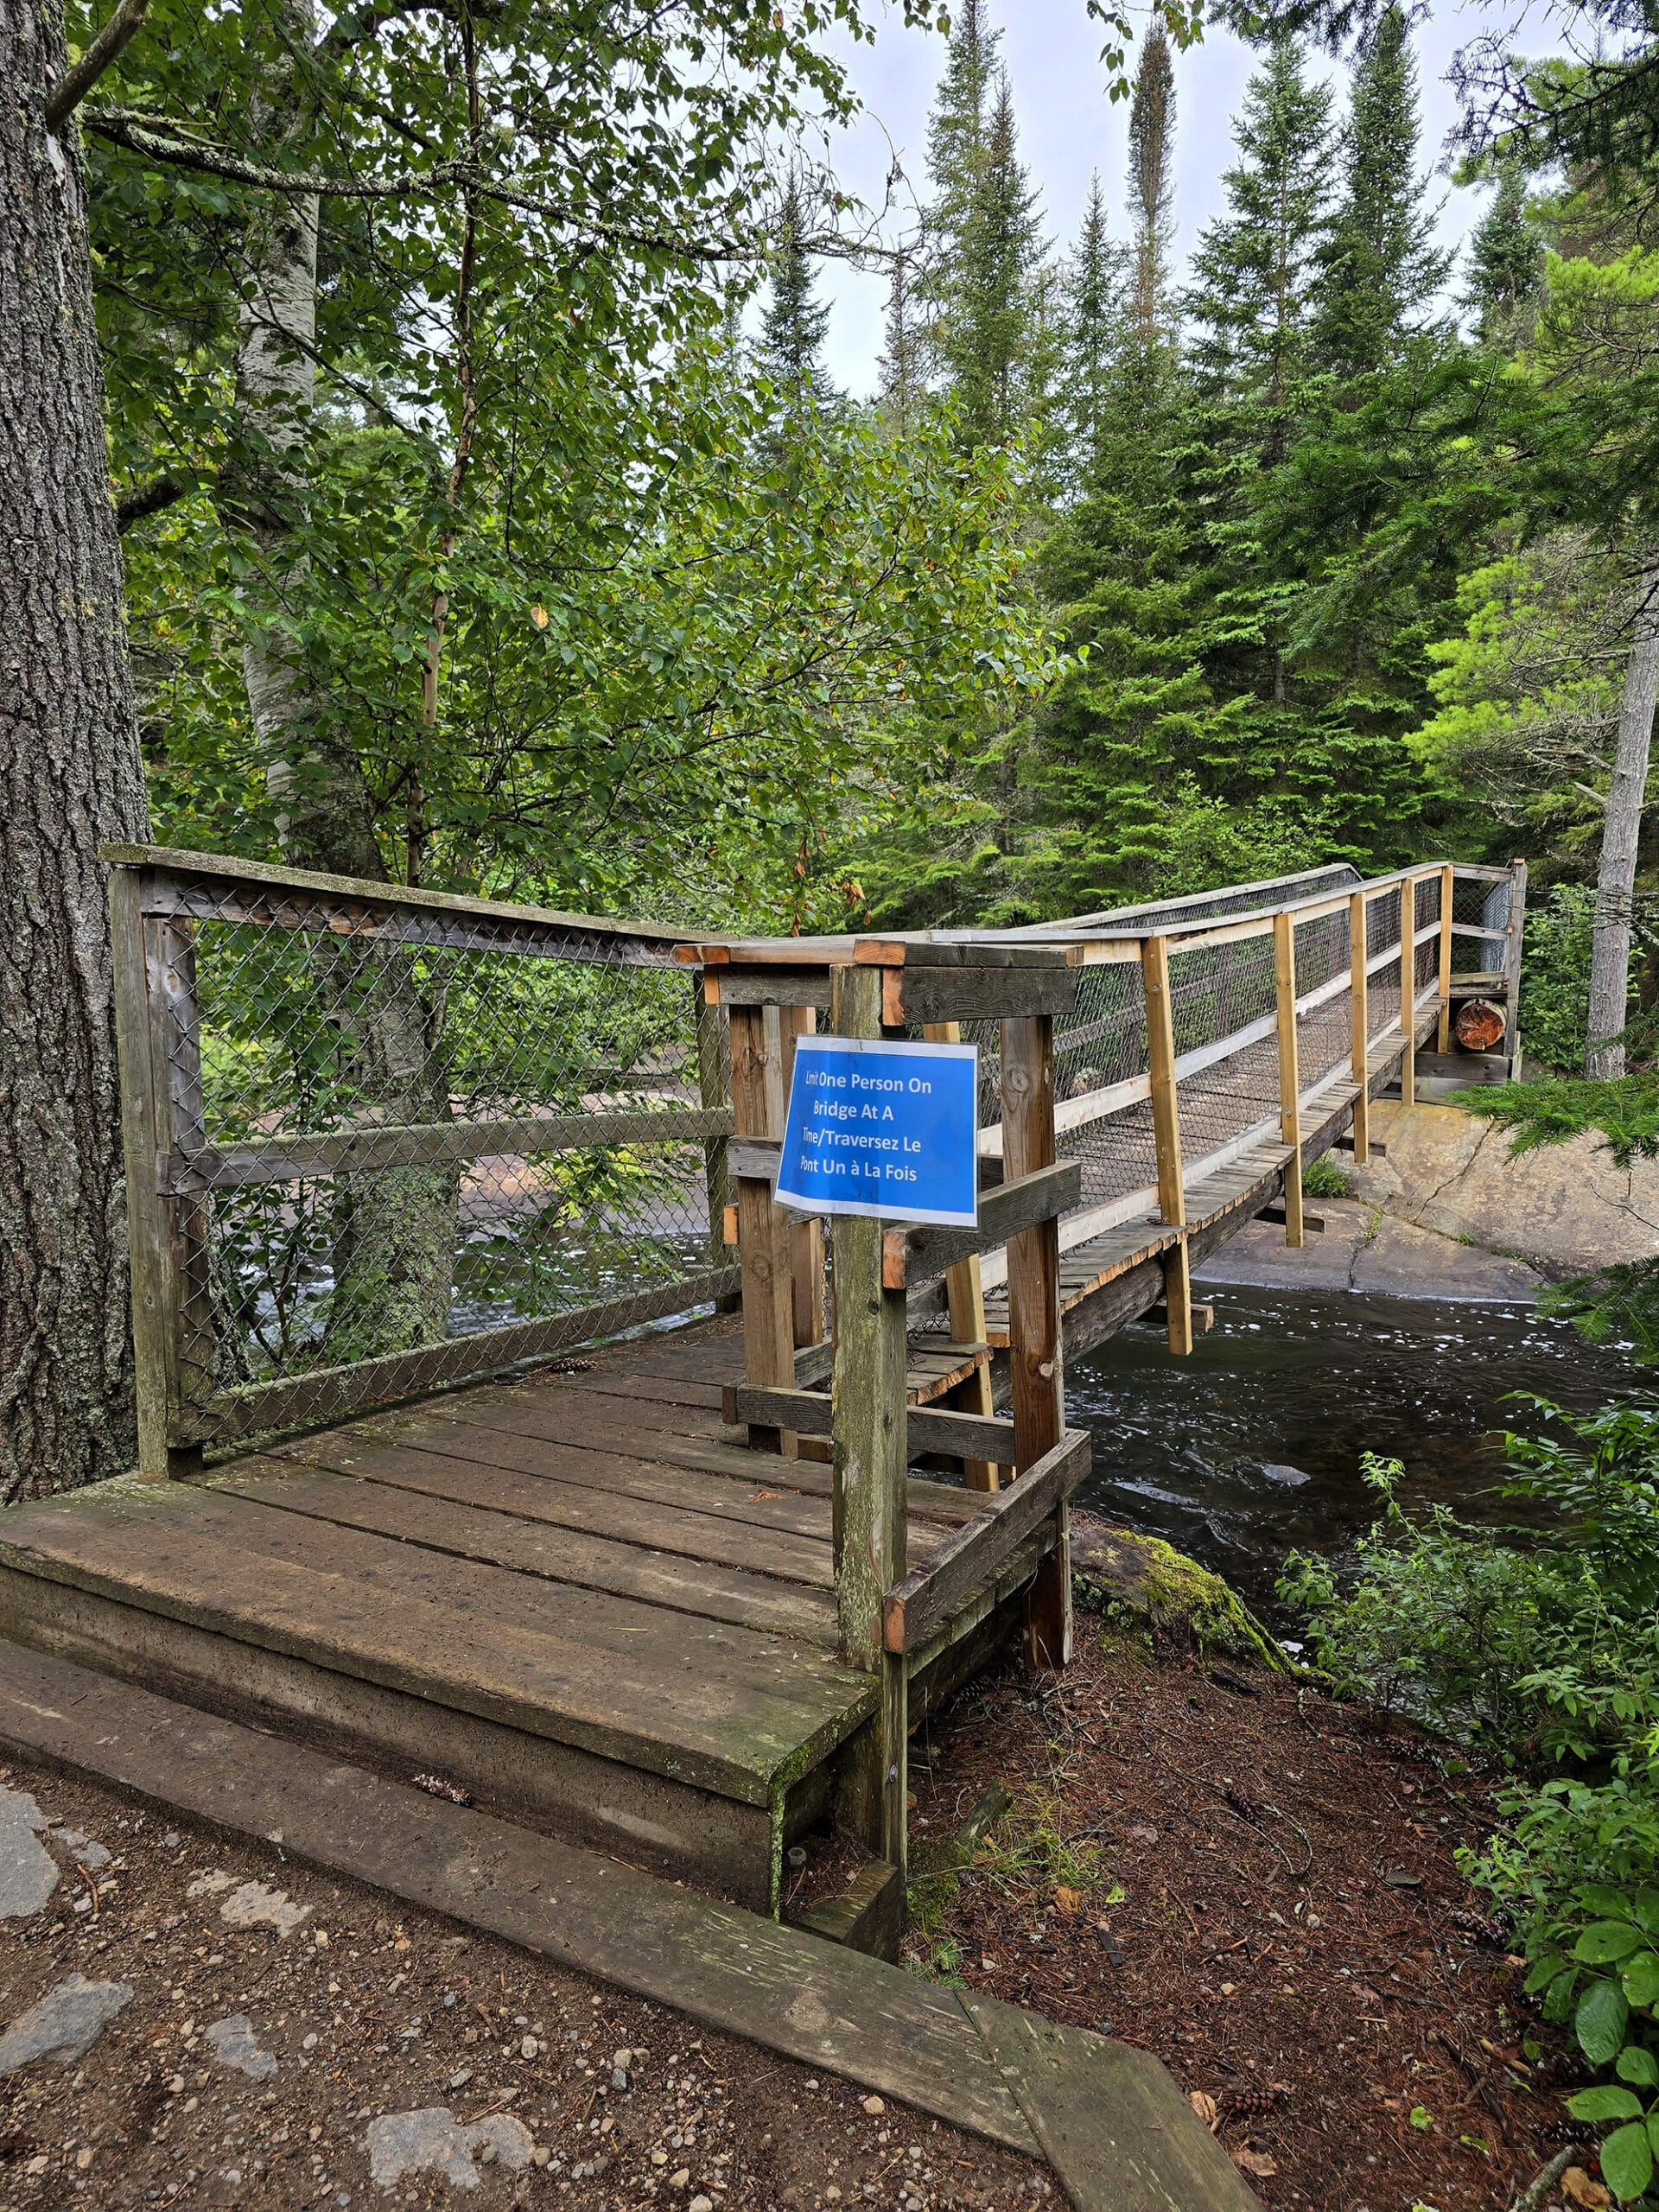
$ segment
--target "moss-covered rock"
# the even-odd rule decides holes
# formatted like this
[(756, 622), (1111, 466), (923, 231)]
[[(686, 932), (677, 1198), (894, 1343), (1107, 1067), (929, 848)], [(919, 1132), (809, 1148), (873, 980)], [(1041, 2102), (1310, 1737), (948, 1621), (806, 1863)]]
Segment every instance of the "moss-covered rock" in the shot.
[(1278, 1672), (1293, 1672), (1290, 1662), (1266, 1628), (1222, 1579), (1161, 1539), (1130, 1531), (1075, 1512), (1071, 1522), (1072, 1573), (1085, 1586), (1143, 1623), (1157, 1650), (1222, 1654)]

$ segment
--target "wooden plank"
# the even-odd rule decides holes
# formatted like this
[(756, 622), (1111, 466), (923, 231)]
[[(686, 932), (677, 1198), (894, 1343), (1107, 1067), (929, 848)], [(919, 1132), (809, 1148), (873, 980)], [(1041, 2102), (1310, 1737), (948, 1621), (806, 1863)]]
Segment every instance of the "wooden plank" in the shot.
[[(907, 1842), (907, 1680), (901, 1660), (893, 1664), (883, 1649), (881, 1612), (885, 1593), (907, 1573), (906, 1457), (907, 1315), (903, 1292), (885, 1288), (882, 1275), (882, 1229), (879, 1221), (837, 1216), (832, 1224), (833, 1339), (832, 1397), (836, 1581), (842, 1649), (851, 1664), (880, 1675), (880, 1694), (876, 1719), (849, 1766), (844, 1786), (847, 1815), (872, 1852), (903, 1873)], [(832, 1032), (851, 1039), (874, 1039), (880, 1034), (886, 969), (848, 964), (833, 970)]]
[[(745, 1379), (759, 1387), (787, 1387), (794, 1382), (793, 1273), (786, 1218), (774, 1203), (771, 1184), (737, 1168), (735, 1178), (743, 1305)], [(782, 1140), (784, 1116), (781, 1032), (777, 1008), (757, 1006), (734, 1006), (731, 1015), (732, 1086), (737, 1137)], [(789, 1448), (784, 1433), (753, 1429), (749, 1442), (758, 1448), (782, 1453)]]
[(186, 1153), (173, 1173), (174, 1187), (228, 1189), (349, 1173), (377, 1172), (400, 1166), (501, 1156), (527, 1157), (602, 1147), (683, 1143), (698, 1144), (728, 1135), (734, 1124), (730, 1110), (678, 1108), (367, 1128), (254, 1140)]
[(1075, 1005), (1080, 970), (1059, 962), (1052, 967), (923, 967), (908, 963), (893, 972), (899, 978), (893, 1020), (924, 1025), (1007, 1017), (1033, 1018), (1070, 1013)]
[[(1142, 977), (1146, 1016), (1159, 1209), (1163, 1222), (1176, 1229), (1185, 1228), (1186, 1215), (1167, 942), (1161, 935), (1149, 938), (1143, 945)], [(1167, 1248), (1163, 1257), (1170, 1351), (1179, 1357), (1192, 1352), (1190, 1263), (1184, 1236)]]
[(877, 1859), (861, 1868), (843, 1891), (815, 1904), (800, 1915), (795, 1924), (804, 1930), (845, 1948), (896, 1962), (899, 1955), (905, 1926), (906, 1899), (905, 1878), (899, 1868)]
[(302, 1514), (587, 1588), (603, 1590), (706, 1618), (834, 1646), (837, 1629), (833, 1602), (824, 1592), (784, 1583), (773, 1573), (737, 1568), (543, 1521), (531, 1522), (507, 1510), (467, 1505), (426, 1492), (274, 1461), (250, 1461), (205, 1478), (213, 1487), (274, 1510)]
[[(1000, 1456), (1001, 1463), (1013, 1463), (1014, 1432), (1011, 1421), (952, 1410), (908, 1408), (906, 1414), (906, 1450), (910, 1456), (929, 1452), (965, 1458), (971, 1452)], [(727, 1402), (736, 1408), (734, 1418), (786, 1424), (801, 1434), (826, 1435), (831, 1433), (831, 1399), (819, 1393), (793, 1391), (755, 1391), (745, 1386), (733, 1386)]]
[(816, 1007), (829, 1005), (830, 989), (828, 971), (798, 966), (750, 966), (724, 965), (707, 970), (704, 990), (709, 1001), (733, 1008), (788, 1005)]
[(168, 899), (169, 891), (200, 884), (213, 892), (213, 913), (240, 919), (237, 906), (270, 927), (315, 927), (315, 923), (285, 920), (290, 901), (241, 899), (247, 890), (287, 892), (337, 906), (387, 911), (417, 921), (429, 918), (466, 918), (512, 925), (516, 930), (561, 934), (578, 931), (598, 943), (612, 938), (627, 941), (617, 949), (626, 957), (629, 950), (671, 958), (676, 939), (659, 926), (589, 916), (246, 861), (238, 857), (165, 847), (106, 843), (99, 846), (99, 857), (113, 866), (153, 871), (143, 910), (153, 914), (200, 911)]
[(1507, 1010), (1503, 1051), (1514, 1074), (1520, 1052), (1518, 1005), (1523, 950), (1528, 870), (1526, 861), (1518, 858), (1510, 863), (1507, 938), (1505, 946), (1503, 997)]
[(1437, 1043), (1439, 1052), (1445, 1053), (1450, 1046), (1450, 980), (1452, 972), (1453, 924), (1452, 919), (1454, 881), (1454, 868), (1448, 862), (1440, 873), (1440, 935), (1438, 966), (1440, 1007)]
[[(814, 1346), (825, 1339), (828, 1329), (824, 1230), (821, 1218), (791, 1219), (788, 1230), (791, 1257), (793, 1340), (796, 1348)], [(810, 1006), (794, 1006), (780, 1010), (780, 1027), (784, 1052), (783, 1087), (785, 1107), (792, 1084), (797, 1040), (816, 1033), (816, 1016)]]
[(1274, 935), (1278, 1072), (1281, 1140), (1290, 1152), (1283, 1171), (1287, 1246), (1299, 1248), (1304, 1243), (1302, 1217), (1301, 1090), (1296, 1007), (1294, 919), (1288, 913), (1275, 916)]
[[(982, 1280), (979, 1255), (973, 1254), (947, 1268), (945, 1277), (946, 1302), (951, 1336), (958, 1341), (982, 1343), (984, 1339), (985, 1320)], [(988, 1418), (995, 1414), (989, 1363), (976, 1364), (969, 1377), (959, 1387), (959, 1410)], [(991, 1459), (963, 1459), (963, 1481), (968, 1489), (989, 1492), (999, 1488), (999, 1465)], [(961, 1042), (960, 1024), (953, 1022), (924, 1025), (924, 1037), (926, 1041), (955, 1044)]]
[(1408, 1109), (1414, 1099), (1414, 1036), (1412, 1015), (1415, 1002), (1415, 875), (1408, 871), (1400, 879), (1400, 923), (1399, 972), (1400, 1022), (1403, 1039), (1399, 1070), (1402, 1105)]
[(9, 1645), (0, 1648), (0, 1738), (16, 1753), (75, 1771), (264, 1843), (278, 1835), (288, 1856), (518, 1944), (554, 1961), (942, 2118), (1027, 2155), (1037, 2155), (1031, 2127), (951, 1991), (892, 1967), (499, 1819), (435, 1799), (275, 1736), (259, 1733), (79, 1668)]
[(1020, 2102), (1077, 2212), (1262, 2212), (1261, 2200), (1249, 2188), (1222, 2145), (1197, 2116), (1164, 2063), (1146, 2050), (1047, 2020), (980, 1993), (963, 1990), (960, 2000)]
[[(816, 1583), (827, 1580), (829, 1530), (820, 1503), (797, 1492), (741, 1485), (674, 1465), (654, 1465), (643, 1456), (567, 1449), (536, 1439), (457, 1425), (390, 1434), (383, 1440), (363, 1432), (322, 1435), (276, 1449), (283, 1459), (402, 1486), (422, 1488), (465, 1502), (625, 1537), (629, 1541)], [(510, 1485), (506, 1475), (525, 1478)]]
[(114, 972), (113, 1005), (119, 1075), (130, 1271), (130, 1307), (135, 1346), (140, 1472), (148, 1480), (162, 1481), (169, 1477), (173, 1408), (178, 1395), (176, 1364), (178, 1292), (162, 1166), (169, 1148), (153, 1058), (139, 878), (124, 867), (111, 876), (110, 904)]
[[(1051, 1217), (1009, 1238), (1007, 1249), (1009, 1357), (1015, 1438), (1014, 1461), (1021, 1483), (1059, 1441), (1065, 1430), (1059, 1281), (1058, 1223)], [(1029, 1178), (1055, 1165), (1053, 1021), (1046, 1017), (1005, 1019), (1001, 1025), (1001, 1097), (1006, 1163), (1011, 1179)], [(1038, 1569), (1027, 1606), (1027, 1659), (1033, 1667), (1065, 1667), (1071, 1656), (1072, 1625), (1068, 1506), (1063, 1496), (1052, 1509), (1052, 1545)]]
[(987, 1582), (1027, 1535), (1053, 1515), (1090, 1473), (1091, 1440), (1086, 1432), (1072, 1431), (985, 1506), (978, 1517), (957, 1532), (925, 1566), (912, 1572), (887, 1594), (883, 1614), (885, 1644), (889, 1652), (910, 1652), (920, 1647)]
[(460, 1383), (640, 1323), (685, 1312), (736, 1288), (741, 1279), (738, 1267), (727, 1266), (558, 1315), (493, 1328), (431, 1345), (218, 1393), (192, 1409), (181, 1427), (190, 1441), (227, 1440), (257, 1431), (277, 1430), (376, 1405), (445, 1384)]
[[(598, 1666), (591, 1644), (498, 1621), (485, 1637), (448, 1604), (408, 1597), (192, 1534), (188, 1522), (158, 1515), (155, 1488), (119, 1501), (104, 1484), (94, 1500), (46, 1501), (9, 1514), (0, 1532), (0, 1561), (22, 1571), (421, 1698), (753, 1803), (769, 1804), (779, 1771), (826, 1756), (869, 1711), (869, 1682), (814, 1653), (781, 1653), (770, 1686), (747, 1669), (741, 1694), (691, 1667), (683, 1618), (641, 1606), (642, 1622), (680, 1624), (651, 1649), (607, 1656)], [(200, 1503), (203, 1494), (186, 1484), (168, 1488), (168, 1500)]]
[[(1017, 1175), (979, 1195), (979, 1226), (974, 1230), (924, 1225), (889, 1231), (903, 1255), (906, 1272), (913, 1278), (938, 1274), (967, 1257), (999, 1246), (1038, 1224), (1052, 1222), (1081, 1201), (1083, 1169), (1077, 1161), (1051, 1161), (1043, 1167)], [(903, 1288), (903, 1277), (887, 1287)]]
[(1350, 905), (1351, 1077), (1358, 1089), (1353, 1122), (1356, 1165), (1366, 1165), (1369, 1155), (1369, 1094), (1366, 1084), (1370, 1048), (1367, 906), (1363, 894), (1356, 893)]

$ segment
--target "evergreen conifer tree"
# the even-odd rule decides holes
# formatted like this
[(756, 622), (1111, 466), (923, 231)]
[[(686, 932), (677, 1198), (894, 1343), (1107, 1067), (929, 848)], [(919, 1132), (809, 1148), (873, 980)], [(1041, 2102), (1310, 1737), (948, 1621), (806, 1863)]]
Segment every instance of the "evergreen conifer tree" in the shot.
[(1465, 304), (1475, 312), (1479, 337), (1488, 344), (1511, 346), (1525, 338), (1542, 287), (1545, 257), (1544, 239), (1529, 210), (1524, 176), (1511, 164), (1500, 169), (1493, 200), (1471, 240)]
[(1161, 26), (1154, 22), (1143, 43), (1133, 92), (1128, 128), (1129, 200), (1133, 231), (1132, 327), (1141, 346), (1150, 346), (1167, 338), (1173, 316), (1168, 291), (1168, 249), (1173, 232), (1173, 163), (1175, 112), (1173, 69), (1167, 36)]
[(898, 435), (905, 436), (915, 423), (925, 391), (921, 340), (917, 327), (908, 254), (901, 251), (894, 255), (885, 327), (885, 348), (878, 365), (879, 404), (885, 421)]
[(1109, 416), (1113, 369), (1122, 334), (1125, 253), (1111, 238), (1100, 176), (1096, 171), (1076, 246), (1065, 272), (1064, 360), (1061, 373), (1060, 427), (1064, 440), (1064, 474), (1076, 485), (1096, 482)]
[(1349, 120), (1343, 141), (1343, 190), (1323, 254), (1315, 334), (1319, 357), (1340, 377), (1351, 379), (1376, 373), (1399, 358), (1407, 340), (1422, 326), (1427, 308), (1446, 276), (1449, 262), (1432, 244), (1433, 219), (1425, 206), (1425, 181), (1417, 168), (1420, 133), (1416, 69), (1406, 13), (1397, 0), (1381, 16), (1355, 71)]
[(1205, 389), (1213, 397), (1251, 402), (1269, 416), (1271, 459), (1283, 457), (1286, 409), (1306, 366), (1307, 328), (1332, 188), (1332, 140), (1326, 88), (1306, 82), (1295, 41), (1281, 34), (1272, 44), (1265, 67), (1248, 84), (1235, 134), (1237, 158), (1224, 176), (1228, 213), (1203, 232), (1192, 262), (1195, 283), (1185, 303), (1196, 332), (1187, 355)]
[(759, 352), (762, 368), (779, 386), (796, 393), (817, 394), (823, 385), (820, 353), (829, 320), (829, 308), (816, 299), (816, 279), (803, 239), (805, 228), (798, 176), (791, 174), (779, 216), (779, 244), (771, 266), (768, 300), (763, 314)]

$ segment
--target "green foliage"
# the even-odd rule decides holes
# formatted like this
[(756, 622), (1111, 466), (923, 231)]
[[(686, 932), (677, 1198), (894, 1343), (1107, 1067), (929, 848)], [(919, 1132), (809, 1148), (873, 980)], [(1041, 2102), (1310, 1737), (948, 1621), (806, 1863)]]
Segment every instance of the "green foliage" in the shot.
[(1515, 1083), (1471, 1090), (1459, 1098), (1465, 1110), (1489, 1119), (1511, 1133), (1511, 1149), (1521, 1153), (1542, 1145), (1560, 1143), (1587, 1133), (1599, 1133), (1618, 1167), (1627, 1168), (1636, 1160), (1659, 1157), (1659, 1073), (1646, 1072), (1609, 1080), (1587, 1079)]
[(1327, 1154), (1312, 1162), (1304, 1172), (1302, 1181), (1305, 1196), (1319, 1198), (1342, 1198), (1353, 1195), (1353, 1187), (1350, 1178)]
[(1618, 2076), (1570, 2100), (1574, 2116), (1608, 2132), (1600, 2147), (1604, 2173), (1624, 2202), (1641, 2196), (1650, 2181), (1649, 2110), (1635, 2091), (1659, 2088), (1659, 1409), (1627, 1404), (1576, 1417), (1536, 1398), (1527, 1402), (1559, 1433), (1507, 1437), (1510, 1471), (1503, 1493), (1526, 1510), (1524, 1522), (1505, 1532), (1474, 1529), (1440, 1506), (1412, 1517), (1396, 1503), (1397, 1465), (1370, 1461), (1366, 1475), (1385, 1498), (1384, 1517), (1362, 1543), (1357, 1576), (1344, 1588), (1325, 1561), (1294, 1559), (1281, 1590), (1310, 1611), (1309, 1637), (1318, 1658), (1349, 1690), (1380, 1698), (1448, 1733), (1482, 1743), (1511, 1770), (1501, 1827), (1465, 1866), (1516, 1923), (1529, 1963), (1528, 1986), (1548, 2020), (1570, 2028), (1587, 2063)]

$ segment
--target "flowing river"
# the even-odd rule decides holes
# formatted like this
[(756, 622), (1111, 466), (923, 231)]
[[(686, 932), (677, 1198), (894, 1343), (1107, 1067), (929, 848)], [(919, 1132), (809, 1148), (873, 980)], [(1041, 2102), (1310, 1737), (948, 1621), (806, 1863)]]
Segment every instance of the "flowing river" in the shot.
[(1580, 1412), (1624, 1395), (1659, 1400), (1659, 1382), (1613, 1350), (1588, 1347), (1567, 1324), (1540, 1319), (1529, 1307), (1205, 1286), (1199, 1294), (1215, 1310), (1215, 1325), (1185, 1360), (1170, 1357), (1160, 1330), (1135, 1325), (1066, 1367), (1068, 1418), (1094, 1433), (1094, 1474), (1077, 1502), (1141, 1531), (1161, 1535), (1223, 1574), (1249, 1603), (1285, 1628), (1273, 1586), (1287, 1554), (1296, 1548), (1341, 1556), (1376, 1516), (1376, 1501), (1360, 1479), (1360, 1455), (1368, 1451), (1405, 1463), (1402, 1502), (1441, 1501), (1472, 1520), (1514, 1520), (1516, 1510), (1491, 1493), (1502, 1472), (1501, 1430), (1541, 1428), (1543, 1416), (1504, 1400), (1510, 1392), (1532, 1392)]

